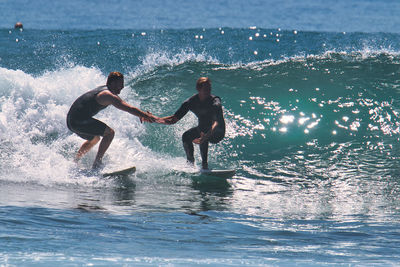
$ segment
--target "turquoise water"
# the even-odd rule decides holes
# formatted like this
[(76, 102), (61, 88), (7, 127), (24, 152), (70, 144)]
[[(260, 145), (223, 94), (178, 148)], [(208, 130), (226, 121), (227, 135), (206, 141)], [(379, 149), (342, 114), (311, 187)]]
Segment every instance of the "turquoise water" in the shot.
[[(174, 5), (168, 2), (161, 11), (155, 0), (141, 5), (118, 0), (108, 5), (93, 1), (85, 2), (92, 10), (91, 16), (77, 8), (80, 2), (72, 1), (68, 4), (40, 2), (19, 3), (17, 10), (9, 1), (0, 2), (0, 10), (8, 15), (0, 24), (0, 192), (0, 266), (206, 266), (326, 266), (396, 266), (400, 261), (400, 183), (399, 176), (400, 86), (400, 36), (395, 25), (399, 9), (395, 1), (340, 1), (322, 8), (320, 2), (280, 3), (249, 2), (250, 10), (235, 1)], [(209, 163), (211, 168), (235, 168), (238, 174), (229, 180), (199, 179), (186, 164), (181, 142), (181, 134), (197, 122), (191, 113), (176, 125), (140, 124), (138, 119), (110, 107), (96, 116), (116, 130), (116, 136), (104, 159), (106, 171), (137, 165), (137, 173), (126, 179), (104, 179), (84, 171), (92, 166), (96, 150), (92, 151), (76, 166), (72, 159), (83, 140), (69, 132), (65, 124), (65, 116), (72, 102), (82, 93), (104, 83), (109, 71), (124, 72), (126, 84), (121, 96), (130, 103), (160, 116), (172, 115), (185, 99), (195, 93), (195, 80), (201, 76), (209, 76), (213, 83), (213, 93), (222, 98), (227, 126), (227, 137), (220, 143), (210, 147)], [(187, 15), (193, 10), (210, 11), (204, 20)], [(95, 25), (106, 12), (120, 7), (120, 20), (116, 20), (116, 12)], [(25, 28), (22, 32), (11, 28), (17, 19), (23, 21)], [(73, 17), (62, 16), (70, 10), (77, 10)], [(266, 18), (265, 12), (281, 11)], [(242, 14), (236, 21), (229, 14)], [(194, 153), (199, 164), (200, 156), (197, 148)], [(282, 19), (281, 12), (293, 15)], [(316, 23), (315, 19), (321, 16), (327, 18)], [(359, 23), (350, 23), (355, 16)]]

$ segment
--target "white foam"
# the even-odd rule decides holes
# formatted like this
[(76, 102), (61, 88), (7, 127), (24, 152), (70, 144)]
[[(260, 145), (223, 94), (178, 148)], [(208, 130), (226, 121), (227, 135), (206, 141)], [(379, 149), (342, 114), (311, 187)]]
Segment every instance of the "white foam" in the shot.
[[(66, 126), (66, 114), (74, 100), (83, 93), (105, 83), (106, 78), (99, 69), (80, 66), (74, 66), (34, 76), (19, 70), (0, 69), (0, 92), (1, 96), (0, 109), (0, 140), (1, 144), (0, 165), (0, 179), (19, 182), (25, 182), (32, 181), (43, 184), (76, 183), (91, 184), (99, 180), (95, 177), (89, 177), (82, 178), (78, 173), (79, 168), (89, 169), (97, 151), (97, 146), (85, 156), (81, 163), (77, 167), (73, 161), (73, 157), (83, 140), (69, 131)], [(103, 161), (109, 169), (136, 165), (140, 173), (153, 170), (170, 169), (173, 162), (184, 162), (183, 158), (177, 160), (154, 152), (141, 144), (138, 138), (146, 133), (146, 125), (140, 124), (138, 118), (110, 107), (95, 116), (116, 130), (116, 135)], [(126, 100), (132, 104), (140, 108), (140, 102)], [(128, 88), (120, 94), (122, 98), (127, 94)]]
[(400, 51), (393, 50), (391, 47), (387, 48), (380, 47), (378, 48), (371, 46), (366, 45), (361, 49), (351, 50), (339, 50), (333, 49), (324, 51), (323, 53), (317, 54), (309, 54), (301, 53), (297, 55), (284, 57), (281, 59), (267, 59), (258, 61), (254, 61), (245, 63), (241, 62), (237, 62), (228, 64), (215, 63), (219, 65), (214, 69), (222, 70), (226, 70), (249, 69), (258, 71), (262, 70), (271, 66), (276, 66), (288, 63), (289, 62), (305, 62), (309, 60), (328, 60), (338, 56), (353, 61), (360, 61), (372, 58), (373, 59), (378, 57), (384, 55), (388, 58), (396, 63), (400, 62)]
[(142, 64), (132, 72), (128, 75), (135, 78), (144, 74), (152, 71), (158, 67), (163, 66), (174, 67), (189, 62), (205, 62), (213, 64), (220, 64), (219, 61), (212, 57), (205, 54), (197, 54), (191, 50), (187, 49), (175, 54), (165, 51), (150, 51), (142, 60)]

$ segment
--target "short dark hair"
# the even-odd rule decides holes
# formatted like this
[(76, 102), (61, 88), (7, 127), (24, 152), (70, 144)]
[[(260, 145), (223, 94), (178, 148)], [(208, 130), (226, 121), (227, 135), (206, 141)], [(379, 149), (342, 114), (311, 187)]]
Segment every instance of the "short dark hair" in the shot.
[(123, 80), (124, 78), (123, 74), (119, 72), (115, 72), (117, 71), (113, 72), (110, 72), (108, 76), (106, 85), (108, 86), (111, 83), (121, 79)]

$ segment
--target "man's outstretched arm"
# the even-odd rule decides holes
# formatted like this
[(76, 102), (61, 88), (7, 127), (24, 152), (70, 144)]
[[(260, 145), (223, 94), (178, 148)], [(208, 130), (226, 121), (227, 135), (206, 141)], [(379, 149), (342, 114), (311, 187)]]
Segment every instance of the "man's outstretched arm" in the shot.
[(145, 112), (129, 104), (116, 95), (115, 95), (110, 92), (104, 91), (98, 95), (96, 99), (99, 104), (104, 105), (112, 105), (118, 109), (129, 113), (136, 116), (140, 117), (141, 121), (152, 122), (154, 122), (156, 119), (151, 113), (147, 112)]

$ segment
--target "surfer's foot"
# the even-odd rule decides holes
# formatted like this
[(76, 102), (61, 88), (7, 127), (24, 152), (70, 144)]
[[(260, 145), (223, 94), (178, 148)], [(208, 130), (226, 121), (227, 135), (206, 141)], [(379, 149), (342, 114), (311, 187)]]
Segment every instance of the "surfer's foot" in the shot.
[(201, 170), (199, 171), (202, 173), (210, 172), (209, 167), (208, 169), (208, 164), (207, 163), (203, 163), (202, 166)]
[(74, 163), (78, 163), (80, 161), (81, 157), (81, 156), (78, 155), (80, 154), (76, 154), (74, 158)]
[(201, 168), (200, 171), (202, 173), (208, 173), (212, 171), (210, 170), (207, 168), (207, 169)]
[(104, 164), (100, 161), (95, 161), (92, 166), (92, 170), (100, 170), (104, 168)]

